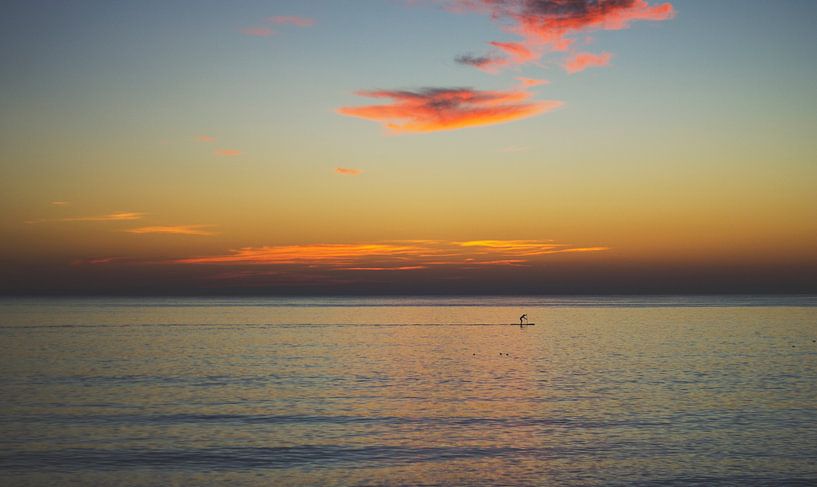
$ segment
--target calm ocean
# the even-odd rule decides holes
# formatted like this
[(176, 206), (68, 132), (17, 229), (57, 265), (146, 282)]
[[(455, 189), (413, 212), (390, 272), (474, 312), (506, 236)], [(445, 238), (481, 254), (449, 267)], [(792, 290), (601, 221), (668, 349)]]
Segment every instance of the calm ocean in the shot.
[[(0, 299), (0, 485), (262, 485), (472, 485), (817, 485), (817, 298), (813, 297), (501, 297), (422, 298)], [(536, 326), (507, 326), (525, 312)]]

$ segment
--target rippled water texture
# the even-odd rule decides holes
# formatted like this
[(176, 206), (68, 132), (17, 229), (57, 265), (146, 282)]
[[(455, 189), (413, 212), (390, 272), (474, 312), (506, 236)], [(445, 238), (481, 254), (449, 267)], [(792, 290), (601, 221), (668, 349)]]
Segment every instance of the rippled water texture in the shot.
[[(0, 300), (0, 484), (14, 485), (817, 485), (817, 303), (814, 298), (657, 298), (234, 299)], [(537, 326), (492, 325), (515, 322), (524, 311)]]

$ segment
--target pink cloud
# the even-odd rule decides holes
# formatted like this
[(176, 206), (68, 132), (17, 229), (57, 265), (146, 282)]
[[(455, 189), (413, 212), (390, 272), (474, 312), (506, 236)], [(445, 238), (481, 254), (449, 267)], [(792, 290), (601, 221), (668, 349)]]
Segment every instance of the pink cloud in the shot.
[(207, 135), (198, 135), (196, 138), (198, 141), (206, 143), (210, 143), (215, 141), (215, 137)]
[(358, 175), (362, 174), (363, 171), (361, 170), (349, 168), (338, 167), (334, 169), (337, 174), (346, 175)]
[(549, 80), (543, 79), (539, 79), (523, 77), (519, 77), (515, 78), (521, 83), (519, 84), (524, 88), (528, 88), (536, 86), (546, 85), (550, 83)]
[(268, 19), (271, 23), (279, 25), (291, 25), (299, 27), (309, 27), (314, 26), (316, 22), (314, 19), (297, 16), (273, 16)]
[(354, 107), (341, 107), (338, 112), (344, 115), (380, 122), (392, 133), (429, 132), (503, 123), (525, 118), (558, 108), (562, 103), (558, 101), (530, 101), (530, 93), (522, 90), (498, 91), (483, 91), (466, 88), (428, 88), (415, 91), (380, 90), (359, 92), (359, 95), (372, 98), (390, 100), (385, 104)]
[(224, 157), (231, 157), (238, 156), (242, 154), (242, 150), (232, 149), (216, 149), (215, 152), (216, 155)]
[(511, 62), (518, 64), (522, 64), (530, 62), (536, 59), (540, 56), (530, 48), (521, 43), (515, 42), (495, 42), (490, 42), (491, 45), (499, 49), (510, 56)]
[(564, 68), (568, 73), (573, 74), (592, 67), (600, 67), (609, 65), (612, 57), (610, 53), (606, 52), (597, 55), (592, 53), (582, 52), (569, 57), (564, 64)]
[[(662, 21), (672, 18), (675, 12), (671, 3), (650, 4), (647, 0), (448, 0), (450, 10), (458, 12), (476, 12), (486, 14), (502, 25), (504, 30), (522, 37), (523, 42), (496, 42), (490, 43), (511, 57), (503, 63), (494, 62), (491, 68), (495, 70), (507, 64), (522, 64), (538, 60), (545, 50), (566, 51), (574, 41), (573, 36), (582, 35), (585, 42), (591, 38), (585, 33), (595, 30), (620, 30), (628, 28), (634, 21)], [(475, 65), (483, 70), (487, 66)]]
[(461, 10), (487, 13), (494, 19), (510, 23), (510, 30), (538, 43), (549, 44), (560, 50), (568, 47), (571, 41), (566, 36), (593, 30), (619, 30), (628, 28), (633, 21), (661, 21), (674, 17), (674, 8), (669, 2), (653, 5), (644, 0), (454, 0)]

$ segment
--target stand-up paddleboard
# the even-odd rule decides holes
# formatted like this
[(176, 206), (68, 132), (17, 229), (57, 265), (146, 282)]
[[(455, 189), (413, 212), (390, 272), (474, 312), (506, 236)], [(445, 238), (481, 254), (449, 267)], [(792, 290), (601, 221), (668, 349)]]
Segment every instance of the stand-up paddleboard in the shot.
[(535, 323), (524, 323), (522, 324), (511, 324), (511, 326), (535, 326)]

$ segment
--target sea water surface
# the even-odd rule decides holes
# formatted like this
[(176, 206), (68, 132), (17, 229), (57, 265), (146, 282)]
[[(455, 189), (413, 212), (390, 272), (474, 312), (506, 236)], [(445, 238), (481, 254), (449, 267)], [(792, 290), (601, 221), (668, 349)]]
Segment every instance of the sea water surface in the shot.
[[(817, 297), (548, 297), (366, 298), (0, 299), (0, 485), (487, 485), (817, 485)], [(536, 326), (510, 326), (525, 312)]]

